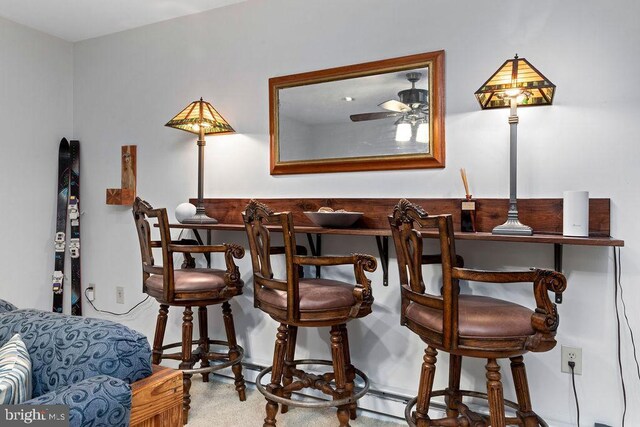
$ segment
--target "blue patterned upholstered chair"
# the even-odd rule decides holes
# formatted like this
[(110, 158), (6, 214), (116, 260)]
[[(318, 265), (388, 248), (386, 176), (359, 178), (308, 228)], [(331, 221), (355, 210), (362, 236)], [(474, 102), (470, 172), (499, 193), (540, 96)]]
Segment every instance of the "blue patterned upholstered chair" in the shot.
[(151, 352), (149, 344), (145, 336), (122, 325), (106, 320), (70, 316), (31, 309), (19, 309), (0, 299), (0, 346), (18, 332), (27, 347), (32, 362), (33, 398), (24, 404), (63, 404), (69, 407), (70, 423), (71, 427), (89, 425), (128, 426), (131, 407), (131, 383), (151, 375)]

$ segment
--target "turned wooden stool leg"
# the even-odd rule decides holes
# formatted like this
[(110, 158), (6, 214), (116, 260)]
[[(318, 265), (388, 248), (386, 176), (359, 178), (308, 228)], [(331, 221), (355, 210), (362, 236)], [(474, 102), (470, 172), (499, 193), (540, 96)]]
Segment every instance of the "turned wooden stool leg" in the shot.
[(449, 384), (446, 391), (445, 400), (447, 406), (446, 411), (447, 417), (457, 417), (459, 413), (458, 404), (461, 398), (460, 389), (461, 365), (462, 357), (458, 355), (450, 354), (449, 369)]
[(429, 417), (428, 412), (430, 404), (430, 400), (435, 374), (437, 358), (437, 350), (429, 345), (425, 350), (421, 372), (416, 409), (416, 423), (417, 427), (425, 427), (429, 426)]
[(153, 348), (152, 355), (152, 363), (158, 365), (162, 360), (162, 356), (163, 352), (162, 348), (166, 327), (168, 314), (168, 310), (169, 306), (165, 304), (161, 304), (157, 318), (156, 327), (154, 338)]
[(517, 416), (523, 421), (523, 427), (538, 427), (539, 425), (537, 415), (533, 412), (531, 402), (525, 366), (523, 362), (523, 356), (511, 357), (511, 369), (515, 387), (519, 409), (517, 412)]
[[(234, 322), (230, 305), (227, 301), (222, 304), (223, 320), (224, 318), (225, 329), (229, 346), (229, 359), (233, 361), (239, 358), (240, 354), (238, 350)], [(242, 372), (242, 367), (241, 363), (236, 363), (231, 366), (232, 371), (234, 374), (235, 380), (234, 382), (236, 390), (239, 396), (240, 401), (246, 401), (246, 387), (244, 378)]]
[[(267, 386), (267, 390), (272, 393), (277, 395), (281, 395), (282, 389), (281, 380), (288, 337), (288, 330), (287, 325), (281, 323), (277, 331), (273, 362), (273, 368), (271, 372), (271, 383)], [(272, 427), (276, 426), (276, 419), (275, 419), (278, 409), (278, 405), (276, 402), (272, 401), (267, 398), (266, 411), (266, 417), (264, 421), (263, 427)]]
[[(209, 349), (208, 320), (207, 311), (207, 306), (199, 306), (198, 309), (199, 342), (199, 347), (202, 354), (200, 366), (202, 369), (210, 366), (209, 358), (208, 360), (207, 356)], [(208, 382), (210, 373), (208, 372), (202, 374), (203, 382)]]
[[(339, 399), (343, 398), (347, 395), (346, 388), (346, 373), (344, 356), (343, 335), (339, 326), (336, 325), (331, 327), (331, 346), (333, 366), (336, 387), (334, 395), (334, 399)], [(337, 408), (337, 416), (341, 427), (349, 427), (350, 412), (349, 409), (350, 405), (343, 405)]]
[[(179, 366), (179, 369), (192, 369), (194, 364), (192, 357), (193, 311), (192, 313), (191, 307), (185, 307), (183, 316), (182, 333), (182, 361)], [(190, 407), (190, 392), (192, 374), (187, 374), (183, 373), (183, 423), (187, 425), (188, 419), (188, 415)]]
[[(283, 372), (283, 387), (285, 387), (292, 383), (293, 379), (292, 370), (295, 367), (292, 365), (295, 355), (295, 349), (297, 337), (298, 328), (297, 326), (289, 325), (288, 328), (288, 337)], [(281, 405), (281, 413), (285, 413), (288, 412), (288, 405)], [(283, 397), (287, 398), (291, 398), (291, 392), (283, 392)]]
[[(343, 345), (344, 353), (344, 358), (346, 370), (346, 384), (345, 388), (348, 396), (352, 396), (354, 393), (355, 367), (351, 364), (350, 353), (348, 334), (346, 324), (339, 325), (342, 336)], [(350, 416), (351, 421), (357, 419), (357, 402), (351, 403), (349, 408)]]
[(489, 358), (486, 367), (487, 391), (491, 424), (492, 427), (506, 427), (504, 399), (501, 379), (500, 368), (495, 358)]

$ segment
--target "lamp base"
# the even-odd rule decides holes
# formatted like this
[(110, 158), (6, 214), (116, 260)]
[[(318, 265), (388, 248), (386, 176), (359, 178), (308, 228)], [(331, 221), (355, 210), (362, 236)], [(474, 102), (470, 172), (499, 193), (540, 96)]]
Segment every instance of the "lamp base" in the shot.
[(517, 218), (509, 218), (504, 224), (497, 226), (492, 230), (492, 234), (501, 235), (513, 235), (530, 236), (534, 233), (532, 228), (521, 223)]
[(204, 205), (199, 204), (196, 208), (196, 214), (190, 218), (182, 220), (182, 224), (217, 224), (218, 220), (214, 218), (209, 217), (204, 211)]
[(184, 224), (215, 224), (219, 223), (217, 219), (208, 217), (204, 212), (195, 213), (197, 214), (193, 216), (193, 217), (185, 219), (181, 222)]

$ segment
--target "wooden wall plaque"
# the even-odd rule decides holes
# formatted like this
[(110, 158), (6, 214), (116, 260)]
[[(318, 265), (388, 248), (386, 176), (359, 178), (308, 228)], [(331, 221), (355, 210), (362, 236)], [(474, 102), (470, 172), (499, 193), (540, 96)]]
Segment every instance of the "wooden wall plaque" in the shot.
[(121, 147), (121, 188), (106, 190), (106, 203), (110, 205), (132, 205), (135, 199), (136, 195), (137, 163), (137, 145), (126, 145)]

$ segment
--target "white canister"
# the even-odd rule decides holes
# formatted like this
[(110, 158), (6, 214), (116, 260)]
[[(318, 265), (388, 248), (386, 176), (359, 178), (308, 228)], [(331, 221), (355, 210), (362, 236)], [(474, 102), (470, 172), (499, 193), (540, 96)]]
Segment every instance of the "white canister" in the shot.
[(563, 236), (588, 237), (589, 235), (589, 191), (565, 191), (563, 194)]
[(197, 213), (196, 206), (190, 203), (182, 203), (176, 207), (175, 212), (175, 216), (177, 220), (181, 223), (185, 220), (191, 218)]

